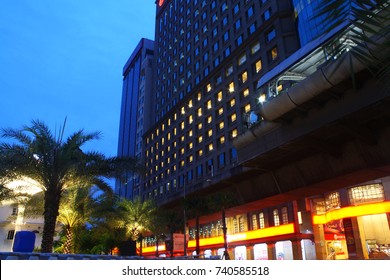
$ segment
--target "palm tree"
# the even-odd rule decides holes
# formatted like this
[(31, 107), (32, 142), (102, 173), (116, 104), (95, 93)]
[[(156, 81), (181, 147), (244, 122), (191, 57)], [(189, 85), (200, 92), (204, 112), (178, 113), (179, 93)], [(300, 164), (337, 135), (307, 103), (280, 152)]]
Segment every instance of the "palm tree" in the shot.
[(229, 261), (230, 257), (228, 253), (227, 235), (226, 216), (226, 209), (235, 205), (238, 203), (237, 199), (235, 198), (233, 193), (231, 192), (219, 192), (209, 197), (210, 201), (210, 207), (215, 211), (221, 211), (222, 226), (224, 242), (224, 259)]
[(0, 171), (2, 183), (29, 178), (37, 182), (44, 193), (44, 223), (41, 252), (52, 252), (55, 230), (61, 198), (64, 191), (70, 187), (94, 184), (103, 189), (111, 187), (105, 182), (104, 178), (117, 178), (127, 172), (132, 172), (140, 170), (135, 160), (130, 158), (107, 157), (100, 153), (94, 151), (85, 153), (81, 148), (87, 143), (95, 139), (99, 139), (100, 132), (86, 133), (82, 130), (77, 131), (64, 140), (64, 130), (66, 121), (57, 136), (53, 134), (46, 124), (38, 120), (33, 120), (30, 126), (25, 126), (20, 129), (2, 129), (2, 136), (16, 141), (16, 144), (0, 143)]
[(200, 225), (199, 221), (201, 216), (205, 215), (210, 213), (209, 203), (208, 199), (207, 199), (203, 197), (193, 197), (184, 201), (185, 205), (184, 206), (188, 211), (188, 216), (191, 218), (195, 218), (195, 224), (196, 222), (195, 229), (196, 250), (196, 254), (199, 255), (200, 253)]
[(0, 205), (2, 201), (11, 200), (13, 200), (16, 196), (16, 194), (10, 189), (0, 184)]
[[(390, 4), (388, 0), (377, 0), (373, 1), (369, 0), (352, 0), (348, 1), (342, 0), (319, 0), (318, 7), (312, 17), (324, 19), (322, 23), (326, 32), (330, 31), (336, 27), (344, 24), (347, 26), (345, 34), (340, 40), (353, 47), (348, 48), (349, 52), (350, 66), (353, 70), (353, 60), (361, 62), (366, 67), (377, 77), (382, 77), (390, 72), (390, 40), (389, 36), (390, 32)], [(337, 48), (333, 51), (340, 54), (343, 50)]]
[(126, 230), (127, 241), (134, 241), (132, 242), (140, 241), (141, 245), (140, 250), (140, 255), (142, 255), (142, 239), (146, 232), (150, 232), (153, 227), (157, 211), (154, 201), (148, 200), (142, 201), (140, 197), (138, 197), (133, 200), (129, 200), (125, 199), (119, 201), (118, 206), (119, 214), (117, 218), (117, 226)]

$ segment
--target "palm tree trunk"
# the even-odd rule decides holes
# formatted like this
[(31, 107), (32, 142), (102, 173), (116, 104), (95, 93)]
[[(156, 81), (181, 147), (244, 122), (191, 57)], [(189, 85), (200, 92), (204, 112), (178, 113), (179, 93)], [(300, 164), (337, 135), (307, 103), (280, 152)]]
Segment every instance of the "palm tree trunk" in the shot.
[(226, 224), (225, 209), (222, 209), (222, 226), (224, 242), (224, 247), (225, 251), (224, 252), (224, 256), (225, 260), (229, 260), (230, 258), (229, 254), (228, 253), (227, 236), (227, 228)]
[(44, 218), (43, 237), (42, 235), (41, 252), (44, 253), (51, 253), (53, 249), (53, 243), (55, 232), (56, 223), (57, 217), (59, 213), (60, 198), (61, 196), (60, 192), (56, 192), (57, 187), (49, 187), (45, 193)]
[(73, 245), (73, 229), (69, 226), (67, 226), (66, 229), (66, 240), (64, 244), (63, 251), (64, 254), (69, 254), (73, 253), (73, 249), (72, 251)]
[(199, 226), (199, 216), (197, 216), (196, 219), (196, 254), (199, 255), (200, 253), (200, 241)]

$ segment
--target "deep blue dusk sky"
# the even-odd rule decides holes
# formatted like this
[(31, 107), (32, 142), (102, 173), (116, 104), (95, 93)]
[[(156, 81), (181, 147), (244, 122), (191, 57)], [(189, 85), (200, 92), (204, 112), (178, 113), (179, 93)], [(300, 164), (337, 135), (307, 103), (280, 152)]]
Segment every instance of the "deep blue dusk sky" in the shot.
[(122, 86), (122, 68), (141, 38), (154, 39), (155, 11), (155, 1), (149, 0), (0, 0), (0, 128), (20, 128), (25, 124), (30, 124), (32, 119), (41, 119), (54, 130), (60, 126), (67, 116), (66, 135), (82, 128), (87, 132), (102, 131), (102, 140), (90, 142), (94, 144), (89, 148), (104, 153), (108, 156), (116, 156)]

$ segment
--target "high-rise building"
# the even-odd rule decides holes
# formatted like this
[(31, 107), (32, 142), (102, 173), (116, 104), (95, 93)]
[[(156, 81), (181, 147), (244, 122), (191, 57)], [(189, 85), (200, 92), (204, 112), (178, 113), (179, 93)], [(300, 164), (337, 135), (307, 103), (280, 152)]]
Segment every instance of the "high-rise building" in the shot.
[(260, 97), (257, 91), (257, 82), (262, 76), (296, 51), (300, 46), (298, 33), (294, 21), (294, 8), (291, 0), (269, 1), (205, 1), (173, 0), (157, 2), (155, 40), (155, 74), (153, 82), (154, 124), (144, 135), (145, 144), (144, 149), (147, 172), (142, 188), (143, 198), (153, 198), (160, 204), (169, 204), (186, 194), (191, 194), (212, 189), (218, 182), (240, 173), (240, 167), (236, 166), (237, 154), (231, 141), (258, 119), (254, 112)]
[[(151, 108), (147, 116), (152, 123), (143, 126), (143, 142), (139, 151), (146, 168), (146, 175), (133, 181), (132, 193), (146, 199), (151, 198), (163, 207), (181, 210), (183, 197), (206, 197), (221, 191), (233, 193), (236, 204), (227, 208), (223, 206), (211, 213), (203, 214), (199, 222), (188, 218), (184, 226), (189, 237), (188, 252), (198, 251), (197, 234), (202, 240), (201, 251), (206, 255), (220, 255), (224, 252), (236, 259), (326, 259), (367, 258), (375, 253), (377, 243), (389, 253), (389, 180), (387, 172), (376, 175), (351, 173), (348, 181), (333, 166), (351, 168), (345, 163), (350, 160), (353, 168), (356, 158), (343, 158), (338, 149), (353, 138), (367, 134), (369, 124), (360, 131), (356, 128), (345, 136), (336, 128), (346, 119), (333, 119), (335, 111), (344, 116), (351, 112), (349, 104), (365, 104), (368, 98), (358, 102), (354, 99), (365, 94), (347, 94), (351, 88), (348, 74), (332, 83), (327, 66), (334, 66), (334, 61), (358, 45), (349, 40), (341, 25), (323, 35), (324, 22), (311, 17), (320, 0), (295, 0), (161, 0), (156, 2), (156, 25), (152, 74), (146, 77), (146, 83), (153, 89), (147, 92)], [(363, 122), (367, 113), (377, 126), (384, 123), (380, 107), (358, 117)], [(143, 253), (155, 255), (156, 238), (148, 237), (144, 239)], [(370, 223), (385, 228), (381, 233), (370, 231)], [(347, 241), (358, 237), (360, 246), (353, 249)], [(362, 70), (360, 83), (367, 81), (368, 74)], [(166, 247), (158, 252), (171, 253)], [(332, 172), (335, 178), (331, 181), (328, 175)], [(126, 121), (138, 122), (139, 117)], [(329, 118), (336, 129), (330, 128)], [(324, 130), (320, 130), (319, 125), (324, 123)], [(372, 90), (371, 95), (382, 91)], [(331, 145), (325, 141), (330, 138)]]
[[(154, 45), (153, 41), (146, 39), (142, 39), (137, 46), (128, 60), (123, 69), (123, 81), (122, 100), (120, 122), (118, 148), (118, 156), (125, 157), (134, 157), (142, 160), (142, 138), (144, 131), (148, 130), (152, 123), (150, 116), (152, 115), (151, 108), (152, 87), (149, 82), (153, 74), (152, 72)], [(139, 195), (140, 176), (136, 174), (128, 174), (125, 178), (118, 179), (116, 182), (115, 192), (119, 195), (131, 199), (135, 195)]]

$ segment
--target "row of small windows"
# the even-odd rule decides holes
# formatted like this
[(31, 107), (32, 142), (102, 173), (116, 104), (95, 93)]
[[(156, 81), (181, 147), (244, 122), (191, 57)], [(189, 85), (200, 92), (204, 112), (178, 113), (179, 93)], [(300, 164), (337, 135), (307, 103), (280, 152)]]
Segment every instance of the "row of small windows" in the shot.
[[(169, 38), (164, 41), (163, 45), (166, 45), (167, 40), (173, 40), (169, 48), (173, 51), (174, 56), (182, 59), (186, 58), (186, 65), (194, 65), (196, 73), (200, 68), (200, 62), (191, 63), (191, 55), (187, 55), (191, 50), (191, 45), (188, 43), (186, 54), (182, 51), (179, 56), (177, 52), (177, 47), (172, 48), (173, 45), (179, 45), (179, 49), (184, 47), (184, 41), (182, 40), (178, 43), (178, 39), (172, 39), (172, 35), (170, 34), (164, 34), (164, 36), (160, 36), (160, 41), (164, 38)], [(185, 69), (184, 65), (179, 66), (177, 61), (173, 61), (173, 65), (179, 67), (179, 73), (175, 74), (171, 77), (166, 77), (168, 88), (170, 83), (170, 79), (178, 79), (178, 74), (186, 73), (187, 80), (194, 79), (195, 85), (199, 83), (202, 79), (200, 75), (193, 76), (193, 72)], [(168, 63), (164, 65), (164, 61), (159, 61), (158, 65), (162, 67), (157, 71), (161, 73), (166, 72), (170, 73), (172, 70), (169, 63), (172, 60), (169, 54), (164, 52), (165, 53), (161, 53), (160, 57), (165, 57)], [(186, 81), (184, 77), (179, 80), (180, 81), (179, 85), (187, 85), (187, 92), (191, 91), (192, 87), (190, 81)], [(218, 67), (222, 59), (218, 56), (214, 56), (214, 59), (212, 63), (214, 67)], [(208, 63), (209, 59), (209, 55), (208, 51), (203, 51), (203, 64)], [(228, 57), (231, 54), (232, 50), (229, 45), (223, 52), (224, 57)], [(207, 76), (211, 70), (209, 66), (204, 65), (204, 70), (202, 75)], [(236, 40), (236, 45), (239, 46), (243, 43), (244, 38), (240, 35)], [(220, 47), (218, 42), (214, 42), (212, 48), (215, 53)], [(268, 33), (272, 35), (271, 36), (267, 35), (267, 41), (269, 41), (272, 36), (276, 32), (273, 30)], [(203, 39), (203, 46), (209, 46), (208, 38)], [(194, 50), (195, 57), (201, 53), (199, 47)], [(247, 13), (250, 17), (253, 13), (253, 7), (248, 9)], [(212, 32), (213, 36), (217, 36), (219, 30), (214, 28)], [(222, 34), (225, 41), (229, 39), (229, 33)], [(249, 33), (255, 32), (256, 26), (251, 26)], [(202, 28), (205, 33), (208, 29), (207, 26)], [(175, 104), (168, 103), (170, 108), (174, 106)], [(195, 36), (195, 41), (199, 40), (199, 36)], [(165, 112), (169, 111), (169, 107), (163, 111), (165, 111)], [(165, 92), (165, 90), (161, 88), (161, 92)], [(192, 36), (188, 35), (186, 36), (189, 38)], [(271, 14), (269, 10), (267, 14)], [(197, 24), (193, 25), (197, 27)]]
[[(168, 177), (179, 169), (176, 164), (166, 170), (166, 179), (163, 172), (160, 175), (150, 179), (145, 186), (145, 190), (148, 190), (151, 186), (155, 186), (159, 181), (166, 182), (149, 191), (147, 197), (149, 198), (156, 197), (163, 194), (177, 191), (179, 188), (183, 188), (186, 184), (190, 184), (196, 181), (203, 180), (207, 177), (208, 179), (214, 176), (218, 169), (224, 168), (228, 164), (234, 164), (237, 160), (237, 154), (235, 149), (230, 149), (229, 158), (228, 159), (225, 152), (220, 153), (217, 157), (216, 163), (213, 159), (209, 159), (205, 162), (197, 165), (196, 167), (188, 169), (185, 174), (182, 174), (174, 178)], [(184, 161), (179, 163), (179, 165), (186, 164)]]

